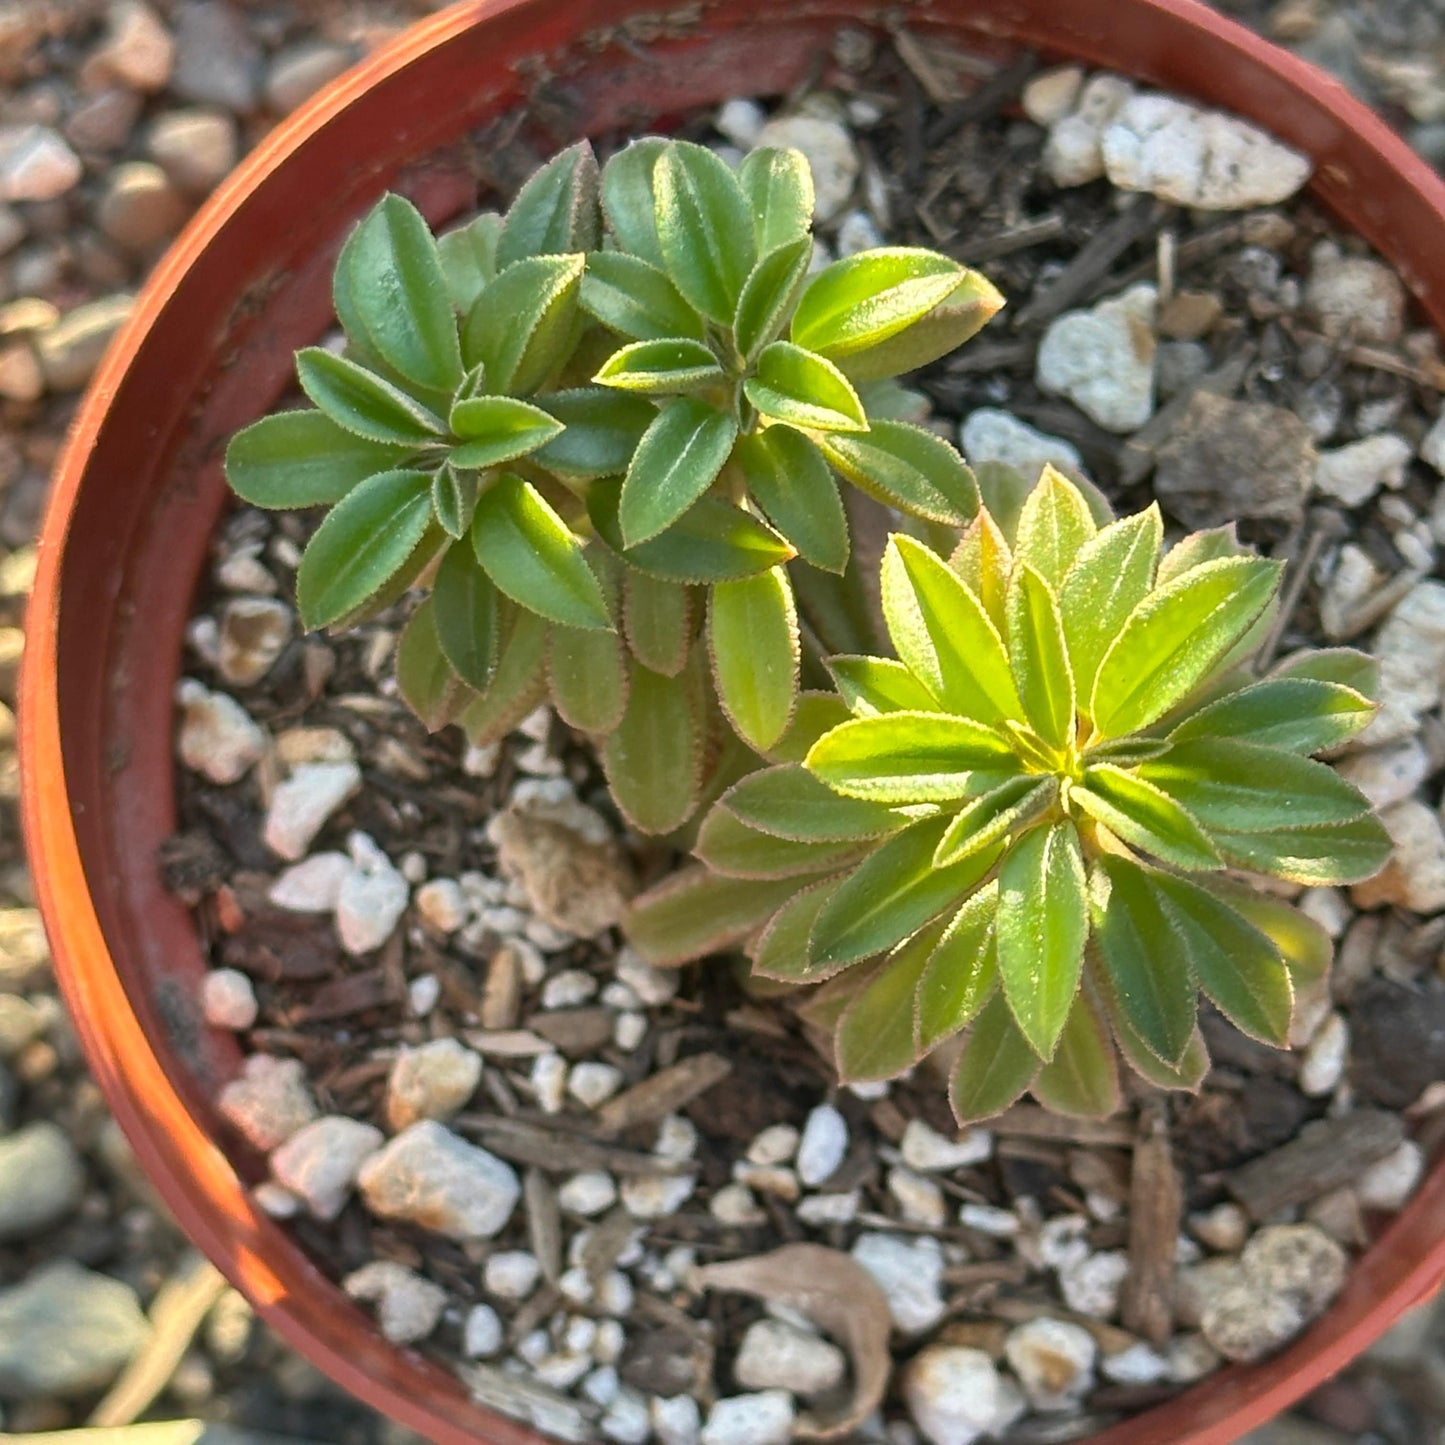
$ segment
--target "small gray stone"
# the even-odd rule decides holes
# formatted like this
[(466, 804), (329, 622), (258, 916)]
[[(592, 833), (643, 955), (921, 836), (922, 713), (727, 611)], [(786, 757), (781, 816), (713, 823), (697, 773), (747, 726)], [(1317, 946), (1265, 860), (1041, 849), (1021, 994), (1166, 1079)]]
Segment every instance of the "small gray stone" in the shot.
[(686, 1395), (653, 1398), (650, 1408), (651, 1423), (659, 1445), (697, 1445), (701, 1429), (701, 1411), (695, 1399)]
[[(1442, 410), (1421, 442), (1420, 451), (1421, 458), (1441, 474), (1445, 476), (1445, 409)], [(0, 246), (1, 254), (4, 246)]]
[(56, 323), (36, 335), (35, 344), (48, 389), (53, 392), (78, 391), (86, 385), (115, 333), (131, 314), (135, 297), (122, 293), (85, 303), (68, 312)]
[(1189, 528), (1209, 527), (1242, 517), (1297, 521), (1315, 475), (1316, 459), (1310, 430), (1292, 411), (1262, 403), (1243, 402), (1200, 392), (1192, 398), (1168, 442), (1159, 450), (1155, 489), (1166, 508)]
[(1313, 312), (1326, 335), (1366, 343), (1394, 344), (1404, 331), (1405, 288), (1395, 270), (1374, 259), (1342, 255), (1334, 244), (1322, 241), (1313, 251), (1311, 273), (1303, 295), (1306, 305)]
[(380, 1130), (356, 1119), (328, 1114), (302, 1127), (271, 1155), (270, 1166), (275, 1180), (304, 1202), (312, 1216), (323, 1221), (335, 1220), (345, 1205), (362, 1164), (382, 1147), (386, 1139)]
[(1077, 1408), (1078, 1401), (1092, 1386), (1096, 1346), (1093, 1338), (1082, 1326), (1049, 1317), (1040, 1317), (1018, 1326), (1010, 1331), (1005, 1343), (1005, 1353), (1009, 1363), (1019, 1378), (1033, 1408), (1042, 1412), (1070, 1411)]
[(506, 1225), (520, 1197), (520, 1185), (514, 1170), (502, 1160), (460, 1138), (434, 1121), (421, 1121), (399, 1134), (363, 1166), (358, 1181), (365, 1203), (379, 1217), (404, 1219), (457, 1240), (490, 1239)]
[(765, 1319), (750, 1325), (743, 1337), (733, 1368), (737, 1384), (747, 1391), (785, 1390), (808, 1399), (822, 1394), (840, 1383), (847, 1370), (846, 1357), (837, 1346), (815, 1334), (805, 1332), (781, 1321)]
[(1411, 446), (1403, 437), (1388, 432), (1374, 435), (1337, 449), (1319, 454), (1314, 479), (1317, 490), (1349, 507), (1362, 506), (1381, 486), (1396, 490), (1403, 485), (1407, 468), (1413, 453)]
[(1340, 1245), (1318, 1228), (1309, 1224), (1267, 1226), (1254, 1234), (1241, 1255), (1241, 1264), (1246, 1273), (1272, 1294), (1297, 1298), (1306, 1320), (1313, 1319), (1325, 1309), (1342, 1288), (1348, 1267), (1348, 1259)]
[(941, 1293), (943, 1262), (940, 1246), (930, 1235), (911, 1239), (881, 1233), (863, 1233), (851, 1249), (852, 1257), (872, 1274), (887, 1298), (895, 1327), (904, 1334), (917, 1335), (931, 1329), (943, 1315), (946, 1306)]
[(719, 108), (714, 118), (714, 127), (723, 137), (744, 150), (754, 148), (767, 121), (767, 114), (761, 105), (753, 98), (740, 98), (727, 99)]
[(17, 991), (40, 982), (47, 975), (50, 958), (49, 947), (38, 911), (32, 908), (0, 909), (0, 990)]
[(0, 201), (48, 201), (63, 195), (77, 184), (82, 174), (82, 163), (62, 137), (54, 131), (39, 125), (0, 126)]
[(0, 203), (0, 256), (7, 255), (16, 248), (25, 237), (27, 230), (25, 222), (14, 208)]
[(268, 846), (281, 857), (291, 861), (300, 859), (332, 814), (357, 792), (361, 783), (360, 769), (354, 762), (303, 764), (274, 790), (264, 826), (264, 837)]
[(701, 1445), (786, 1445), (791, 1438), (794, 1410), (791, 1396), (784, 1390), (770, 1390), (765, 1392), (720, 1399), (713, 1404), (700, 1436)]
[(132, 90), (112, 87), (87, 98), (67, 119), (64, 129), (65, 139), (80, 152), (107, 154), (123, 148), (127, 143), (144, 104), (142, 97)]
[(1353, 887), (1351, 896), (1357, 907), (1371, 910), (1385, 904), (1396, 904), (1422, 914), (1431, 914), (1445, 908), (1445, 828), (1436, 812), (1413, 797), (1384, 810), (1379, 817), (1390, 836), (1394, 851), (1383, 869), (1372, 878)]
[(1065, 65), (1055, 67), (1036, 75), (1024, 86), (1021, 96), (1022, 108), (1030, 120), (1043, 127), (1052, 127), (1074, 111), (1084, 80), (1084, 71), (1079, 65)]
[(289, 606), (277, 599), (263, 596), (236, 597), (226, 603), (219, 620), (217, 666), (222, 678), (232, 686), (252, 686), (266, 676), (291, 638), (293, 631), (293, 613)]
[(218, 0), (202, 0), (180, 6), (175, 15), (176, 54), (171, 88), (175, 94), (191, 102), (218, 105), (245, 115), (258, 107), (262, 53), (240, 13)]
[(265, 733), (239, 703), (227, 694), (211, 691), (197, 680), (186, 678), (177, 683), (176, 697), (180, 710), (176, 749), (184, 766), (223, 786), (238, 782), (262, 756), (265, 750)]
[(1152, 284), (1140, 283), (1119, 296), (1106, 299), (1090, 310), (1068, 312), (1051, 322), (1037, 351), (1036, 380), (1041, 389), (1052, 395), (1065, 395), (1102, 428), (1119, 433), (1132, 432), (1149, 419), (1154, 407), (1154, 367), (1157, 344), (1153, 328), (1158, 294)]
[(816, 221), (827, 222), (843, 211), (852, 195), (861, 168), (858, 152), (846, 127), (836, 121), (803, 115), (776, 118), (767, 122), (756, 137), (756, 147), (796, 148), (806, 157), (813, 177)]
[(238, 137), (234, 118), (222, 111), (207, 109), (185, 109), (162, 115), (151, 125), (147, 141), (148, 154), (166, 173), (177, 187), (193, 195), (207, 194), (233, 168), (238, 157)]
[(975, 467), (987, 462), (998, 462), (1012, 467), (1030, 481), (1035, 480), (1046, 465), (1052, 465), (1065, 473), (1076, 474), (1082, 470), (1082, 459), (1076, 448), (1066, 440), (1040, 432), (1004, 410), (986, 407), (975, 409), (963, 422), (960, 432), (960, 444), (966, 460)]
[(981, 1349), (933, 1344), (919, 1353), (908, 1365), (903, 1380), (903, 1397), (914, 1423), (932, 1445), (970, 1445), (981, 1436), (1002, 1436), (1025, 1411), (1024, 1397), (1012, 1380), (999, 1373), (991, 1357)]
[(247, 975), (233, 968), (222, 968), (209, 971), (202, 981), (202, 1014), (211, 1026), (237, 1031), (248, 1029), (255, 1023), (259, 1008), (253, 985)]
[(463, 1353), (470, 1359), (487, 1358), (500, 1353), (505, 1341), (505, 1333), (500, 1317), (492, 1306), (485, 1304), (478, 1304), (469, 1311), (463, 1326)]
[(425, 1338), (435, 1329), (446, 1303), (446, 1292), (396, 1261), (378, 1260), (363, 1266), (344, 1278), (343, 1288), (352, 1299), (376, 1303), (379, 1326), (384, 1338), (394, 1344), (410, 1344)]
[(87, 60), (84, 67), (85, 79), (92, 83), (109, 81), (133, 91), (148, 93), (163, 90), (171, 76), (175, 46), (170, 34), (154, 11), (140, 0), (117, 0), (110, 7), (107, 17), (107, 34), (102, 44)]
[(403, 1046), (393, 1066), (387, 1083), (385, 1113), (388, 1126), (398, 1132), (424, 1119), (445, 1120), (459, 1111), (473, 1095), (482, 1075), (483, 1059), (454, 1038), (440, 1038), (415, 1047)]
[(1230, 1360), (1251, 1362), (1262, 1358), (1290, 1340), (1303, 1328), (1306, 1321), (1298, 1300), (1291, 1296), (1274, 1294), (1254, 1279), (1248, 1277), (1223, 1289), (1204, 1312), (1201, 1323), (1204, 1337), (1221, 1355)]
[(151, 1331), (134, 1290), (120, 1281), (83, 1268), (67, 1259), (38, 1266), (22, 1283), (0, 1292), (0, 1398), (24, 1400), (87, 1395), (106, 1386), (147, 1340)]
[(344, 949), (354, 956), (360, 956), (379, 948), (391, 937), (407, 907), (410, 891), (405, 879), (382, 850), (365, 834), (355, 833), (349, 843), (353, 866), (342, 881), (337, 897), (335, 917), (337, 932)]
[(994, 1141), (992, 1134), (987, 1129), (968, 1128), (957, 1138), (949, 1138), (937, 1132), (921, 1119), (911, 1119), (906, 1127), (899, 1147), (902, 1159), (910, 1168), (924, 1172), (948, 1171), (980, 1164), (992, 1157)]
[(828, 1103), (813, 1108), (807, 1119), (796, 1154), (796, 1168), (800, 1182), (807, 1187), (815, 1187), (825, 1182), (841, 1165), (846, 1156), (849, 1142), (849, 1131), (846, 1121), (838, 1110)]
[(1083, 86), (1075, 106), (1051, 125), (1041, 160), (1042, 168), (1055, 185), (1067, 188), (1090, 183), (1105, 174), (1102, 140), (1105, 130), (1134, 91), (1132, 85), (1122, 77), (1099, 73), (1091, 77)]
[(43, 1232), (71, 1214), (79, 1204), (85, 1187), (85, 1170), (79, 1154), (65, 1133), (55, 1123), (42, 1119), (0, 1140), (0, 1240), (24, 1239)]
[(278, 1058), (263, 1054), (254, 1054), (244, 1060), (240, 1075), (225, 1084), (218, 1098), (218, 1107), (223, 1116), (258, 1149), (268, 1153), (277, 1148), (317, 1116), (317, 1110), (306, 1081), (304, 1069), (299, 1060)]
[(309, 857), (285, 870), (270, 887), (267, 894), (268, 900), (278, 907), (297, 912), (328, 913), (335, 909), (342, 885), (353, 866), (349, 857), (341, 852), (324, 852)]
[(342, 73), (352, 62), (353, 56), (347, 48), (319, 42), (305, 42), (282, 51), (272, 60), (265, 86), (265, 98), (268, 109), (279, 115), (286, 115), (327, 83)]

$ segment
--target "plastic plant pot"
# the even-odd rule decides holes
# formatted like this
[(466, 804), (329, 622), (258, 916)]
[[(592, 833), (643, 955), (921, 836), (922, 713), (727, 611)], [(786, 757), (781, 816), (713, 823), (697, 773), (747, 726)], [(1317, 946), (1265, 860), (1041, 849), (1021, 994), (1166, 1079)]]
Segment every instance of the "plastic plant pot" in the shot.
[[(485, 0), (438, 13), (344, 76), (271, 133), (202, 209), (158, 267), (86, 395), (55, 480), (30, 610), (20, 712), (25, 822), (35, 882), (62, 987), (90, 1064), (142, 1164), (182, 1226), (288, 1341), (355, 1396), (443, 1445), (521, 1445), (540, 1436), (471, 1402), (461, 1382), (415, 1353), (392, 1347), (248, 1195), (262, 1164), (230, 1152), (210, 1099), (241, 1058), (233, 1040), (204, 1027), (196, 1001), (204, 958), (190, 915), (161, 885), (155, 857), (175, 823), (172, 702), (189, 608), (226, 495), (218, 458), (227, 436), (271, 407), (291, 382), (293, 352), (330, 325), (329, 275), (344, 233), (385, 188), (408, 192), (436, 224), (473, 204), (485, 123), (526, 101), (526, 75), (548, 74), (549, 114), (569, 117), (558, 144), (578, 134), (635, 129), (736, 92), (779, 93), (803, 77), (840, 23), (868, 24), (879, 13), (861, 0), (732, 0), (685, 19), (649, 14), (644, 0)], [(1445, 324), (1445, 184), (1336, 82), (1191, 0), (937, 0), (908, 7), (913, 29), (1002, 58), (1020, 47), (1117, 71), (1246, 116), (1314, 157), (1316, 198), (1393, 262), (1437, 327)], [(1226, 1445), (1326, 1380), (1436, 1286), (1445, 1268), (1445, 1166), (1437, 1166), (1410, 1205), (1379, 1234), (1330, 1312), (1276, 1359), (1226, 1369), (1164, 1405), (1093, 1437), (1094, 1445)]]

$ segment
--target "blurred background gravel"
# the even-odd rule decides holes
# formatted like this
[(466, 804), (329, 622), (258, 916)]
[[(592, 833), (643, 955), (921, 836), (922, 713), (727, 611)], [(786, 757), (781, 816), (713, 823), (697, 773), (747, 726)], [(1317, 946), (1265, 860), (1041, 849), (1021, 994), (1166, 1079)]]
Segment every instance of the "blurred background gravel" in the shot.
[[(22, 1281), (42, 1304), (35, 1314), (0, 1302), (0, 1372), (52, 1368), (108, 1382), (122, 1360), (130, 1363), (94, 1417), (94, 1392), (75, 1403), (55, 1394), (0, 1406), (0, 1436), (142, 1420), (177, 1421), (129, 1445), (407, 1445), (418, 1438), (352, 1402), (269, 1334), (184, 1242), (139, 1175), (84, 1066), (55, 991), (20, 846), (13, 708), (36, 535), (51, 469), (79, 394), (149, 268), (195, 207), (270, 126), (366, 52), (433, 7), (417, 0), (302, 0), (273, 4), (218, 0), (0, 0), (0, 1298)], [(1386, 116), (1432, 164), (1445, 167), (1445, 0), (1219, 0), (1219, 7), (1323, 66)], [(1445, 1445), (1445, 1309), (1427, 1306), (1406, 1319), (1362, 1361), (1291, 1414), (1249, 1437), (1252, 1445)]]

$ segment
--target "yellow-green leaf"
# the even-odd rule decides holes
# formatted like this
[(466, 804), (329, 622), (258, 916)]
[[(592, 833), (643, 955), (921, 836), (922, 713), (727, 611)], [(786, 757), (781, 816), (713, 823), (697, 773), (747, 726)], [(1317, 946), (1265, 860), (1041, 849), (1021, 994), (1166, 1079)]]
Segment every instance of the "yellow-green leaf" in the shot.
[(708, 622), (709, 647), (719, 701), (739, 735), (756, 750), (766, 752), (785, 732), (797, 700), (800, 646), (794, 601), (786, 572), (779, 566), (750, 578), (716, 584), (710, 591)]

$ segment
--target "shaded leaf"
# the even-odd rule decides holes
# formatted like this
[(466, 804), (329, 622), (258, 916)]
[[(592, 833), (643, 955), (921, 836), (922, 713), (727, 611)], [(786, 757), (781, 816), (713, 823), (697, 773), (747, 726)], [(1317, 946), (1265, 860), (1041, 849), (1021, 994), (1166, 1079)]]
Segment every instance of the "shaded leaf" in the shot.
[(1019, 1029), (1001, 992), (994, 992), (978, 1016), (964, 1050), (957, 1063), (950, 1083), (949, 1100), (958, 1123), (964, 1125), (997, 1115), (1012, 1104), (1032, 1085), (1042, 1063)]
[(414, 611), (398, 641), (395, 663), (397, 686), (406, 703), (429, 730), (436, 731), (450, 723), (469, 700), (470, 694), (451, 668), (439, 645), (431, 599), (425, 599)]
[(535, 398), (536, 404), (563, 426), (562, 432), (535, 452), (534, 461), (566, 480), (585, 480), (624, 474), (644, 433), (657, 415), (655, 407), (644, 398), (599, 387), (587, 387), (553, 393)]
[(705, 324), (697, 312), (687, 303), (665, 272), (639, 257), (619, 251), (594, 251), (588, 255), (579, 298), (583, 309), (608, 328), (636, 340), (681, 337), (701, 341), (705, 338)]
[(967, 1026), (981, 1010), (998, 984), (995, 930), (998, 890), (996, 882), (989, 882), (973, 893), (948, 923), (922, 973), (916, 993), (916, 1040), (920, 1054), (926, 1053)]
[(379, 472), (390, 470), (414, 449), (410, 446), (387, 445), (360, 437), (338, 425), (320, 411), (307, 409), (282, 412), (261, 419), (233, 435), (227, 447), (224, 466), (228, 483), (243, 501), (265, 509), (292, 509), (338, 502), (356, 485)]
[(848, 964), (820, 965), (810, 961), (808, 949), (810, 934), (817, 915), (839, 885), (840, 879), (835, 877), (805, 884), (776, 912), (757, 937), (750, 950), (754, 976), (797, 985), (817, 983), (833, 976)]
[(439, 257), (452, 303), (459, 312), (466, 313), (497, 271), (496, 250), (502, 222), (501, 216), (495, 212), (484, 212), (468, 223), (439, 237), (437, 243)]
[(695, 628), (692, 590), (680, 583), (658, 579), (628, 567), (624, 574), (623, 613), (628, 644), (635, 656), (649, 669), (672, 677), (681, 671), (687, 659)]
[(1104, 1118), (1118, 1110), (1121, 1100), (1115, 1054), (1101, 1018), (1084, 990), (1075, 999), (1053, 1059), (1039, 1072), (1032, 1085), (1033, 1096), (1052, 1112), (1083, 1118)]
[(920, 980), (942, 933), (944, 925), (935, 922), (903, 943), (869, 975), (869, 979), (841, 1016), (835, 1035), (835, 1059), (841, 1083), (869, 1082), (894, 1078), (913, 1066), (920, 1056), (915, 1037), (916, 997)]
[(599, 181), (597, 162), (589, 141), (582, 140), (563, 150), (532, 174), (519, 190), (505, 216), (497, 244), (496, 261), (499, 269), (527, 258), (595, 250), (600, 240)]
[(1166, 1064), (1148, 1049), (1120, 1014), (1111, 1012), (1110, 1023), (1116, 1043), (1125, 1063), (1145, 1081), (1159, 1088), (1197, 1092), (1209, 1070), (1210, 1060), (1202, 1034), (1196, 1026), (1179, 1062), (1174, 1065)]
[(445, 435), (445, 425), (433, 412), (395, 385), (356, 363), (315, 346), (298, 351), (296, 361), (299, 384), (310, 400), (336, 424), (360, 438), (406, 447), (426, 445)]
[(1227, 862), (1234, 866), (1311, 886), (1351, 885), (1373, 877), (1390, 859), (1394, 845), (1381, 821), (1371, 812), (1344, 822), (1313, 827), (1264, 829), (1242, 834), (1211, 828), (1212, 838)]
[(628, 687), (627, 663), (621, 637), (617, 633), (555, 625), (550, 631), (548, 650), (548, 678), (553, 703), (564, 722), (580, 731), (595, 735), (607, 733), (617, 726), (624, 714)]
[(666, 833), (684, 823), (696, 807), (702, 776), (704, 732), (695, 683), (688, 671), (671, 678), (653, 672), (633, 660), (627, 702), (621, 721), (603, 743), (602, 760), (613, 799), (630, 824), (646, 833)]
[(925, 520), (956, 526), (966, 524), (978, 508), (978, 493), (973, 474), (950, 444), (924, 429), (904, 422), (873, 420), (865, 435), (829, 434), (816, 439), (829, 463), (853, 484), (878, 501)]
[(1235, 523), (1231, 522), (1219, 527), (1197, 531), (1186, 536), (1164, 552), (1158, 564), (1156, 585), (1163, 587), (1188, 571), (1207, 562), (1244, 555), (1246, 550), (1238, 539)]
[(631, 945), (645, 961), (655, 966), (672, 966), (690, 962), (739, 943), (798, 892), (794, 878), (765, 882), (720, 878), (700, 865), (680, 869), (653, 888), (633, 899), (625, 915), (624, 930)]
[(471, 523), (473, 511), (478, 494), (478, 479), (474, 472), (466, 471), (459, 472), (449, 464), (443, 464), (432, 476), (432, 509), (436, 521), (451, 538), (458, 539), (466, 535)]
[(546, 692), (546, 644), (548, 625), (544, 619), (532, 612), (502, 601), (501, 641), (497, 664), (487, 689), (466, 707), (459, 720), (472, 746), (484, 746), (503, 737), (544, 699)]
[(478, 692), (485, 691), (493, 678), (500, 649), (502, 625), (500, 600), (494, 585), (478, 565), (469, 543), (459, 543), (448, 548), (436, 573), (432, 595), (436, 632), (442, 651), (460, 678)]
[(737, 424), (733, 417), (696, 398), (677, 398), (663, 407), (640, 441), (623, 482), (617, 515), (624, 544), (629, 550), (652, 539), (680, 517), (706, 492), (721, 470), (737, 437)]
[(798, 764), (783, 764), (752, 773), (734, 785), (723, 797), (720, 804), (751, 827), (776, 836), (803, 842), (853, 841), (878, 837), (906, 826), (911, 819), (884, 805), (840, 796)]
[(535, 257), (519, 260), (504, 268), (484, 289), (468, 313), (462, 332), (463, 359), (468, 366), (483, 365), (488, 390), (495, 394), (528, 394), (539, 389), (566, 361), (576, 343), (579, 293), (586, 260), (582, 254)]
[(856, 842), (805, 842), (783, 839), (750, 827), (725, 807), (713, 807), (703, 821), (694, 850), (695, 856), (715, 872), (724, 876), (758, 879), (785, 877), (805, 877), (834, 872), (857, 859), (860, 845)]
[(847, 719), (847, 712), (841, 700), (833, 692), (801, 691), (792, 719), (785, 734), (768, 752), (767, 759), (773, 763), (791, 762), (802, 763), (812, 746), (831, 729)]
[(515, 398), (489, 395), (458, 401), (451, 408), (450, 427), (461, 444), (453, 447), (449, 460), (454, 467), (469, 469), (489, 468), (533, 452), (562, 433), (562, 425), (545, 410)]
[(794, 304), (806, 280), (813, 249), (812, 239), (806, 233), (763, 252), (743, 285), (733, 323), (733, 338), (739, 357), (748, 362), (754, 360), (762, 350), (781, 335), (786, 326)]
[(739, 438), (732, 453), (748, 489), (773, 526), (797, 549), (799, 555), (816, 567), (841, 574), (849, 559), (849, 529), (838, 487), (819, 449), (807, 436), (787, 426), (772, 426)]
[(1380, 696), (1380, 670), (1378, 660), (1370, 655), (1352, 648), (1324, 648), (1308, 650), (1285, 660), (1273, 669), (1270, 678), (1312, 680), (1349, 688), (1372, 701)]
[(800, 656), (799, 635), (792, 593), (785, 571), (779, 566), (750, 578), (716, 584), (710, 591), (708, 621), (709, 648), (718, 698), (731, 723), (744, 741), (759, 751), (767, 751), (785, 732), (797, 699)]

